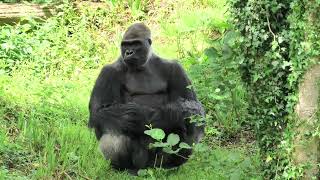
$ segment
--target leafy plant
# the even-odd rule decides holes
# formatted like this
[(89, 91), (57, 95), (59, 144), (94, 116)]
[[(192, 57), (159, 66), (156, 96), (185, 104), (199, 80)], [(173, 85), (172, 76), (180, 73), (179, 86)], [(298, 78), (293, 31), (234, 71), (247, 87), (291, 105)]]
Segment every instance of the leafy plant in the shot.
[[(172, 133), (170, 133), (167, 137), (165, 142), (164, 140), (166, 135), (165, 134), (163, 130), (158, 128), (154, 128), (144, 131), (145, 134), (148, 135), (153, 138), (156, 142), (150, 144), (150, 148), (163, 148), (163, 151), (169, 154), (174, 154), (179, 155), (178, 152), (182, 149), (191, 149), (191, 146), (184, 142), (180, 142), (180, 138), (179, 135)], [(178, 145), (178, 149), (173, 147), (177, 145)]]
[(237, 37), (236, 33), (232, 31), (227, 31), (222, 37), (211, 41), (211, 47), (206, 49), (204, 54), (195, 62), (190, 67), (190, 74), (193, 80), (193, 84), (201, 101), (208, 110), (207, 113), (207, 118), (210, 124), (209, 127), (211, 132), (217, 131), (211, 127), (222, 126), (225, 133), (219, 134), (222, 136), (232, 136), (239, 131), (241, 126), (250, 123), (247, 120), (247, 103), (246, 90), (240, 77), (239, 66), (240, 61), (235, 55), (232, 49), (235, 45), (235, 41)]
[(310, 60), (319, 55), (319, 35), (318, 18), (310, 18), (310, 16), (318, 17), (320, 4), (301, 0), (269, 1), (229, 0), (234, 26), (241, 35), (238, 42), (238, 46), (235, 50), (238, 57), (241, 63), (241, 74), (248, 87), (249, 95), (249, 112), (251, 121), (255, 123), (256, 134), (264, 162), (264, 169), (265, 177), (278, 179), (283, 178), (297, 178), (299, 173), (300, 168), (294, 167), (291, 156), (292, 150), (293, 127), (296, 123), (292, 115), (297, 99), (297, 93), (299, 81), (307, 67), (313, 62)]

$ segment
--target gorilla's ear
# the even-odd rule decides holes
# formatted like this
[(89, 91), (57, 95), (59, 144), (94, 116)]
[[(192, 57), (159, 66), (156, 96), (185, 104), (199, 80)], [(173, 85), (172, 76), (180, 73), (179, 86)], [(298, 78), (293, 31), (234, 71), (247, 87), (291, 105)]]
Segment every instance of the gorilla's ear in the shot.
[(150, 45), (152, 45), (152, 40), (149, 38), (147, 39)]

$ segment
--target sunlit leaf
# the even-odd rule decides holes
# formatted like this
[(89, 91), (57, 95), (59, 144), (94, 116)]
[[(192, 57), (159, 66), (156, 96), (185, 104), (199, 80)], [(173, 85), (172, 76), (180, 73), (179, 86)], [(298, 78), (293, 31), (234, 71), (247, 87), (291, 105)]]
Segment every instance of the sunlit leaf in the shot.
[(164, 139), (165, 135), (164, 131), (161, 129), (156, 128), (152, 129), (144, 131), (144, 133), (150, 136), (154, 139), (156, 140), (160, 140)]
[(184, 142), (182, 142), (179, 144), (179, 148), (186, 149), (191, 149), (192, 147), (186, 143)]
[(180, 139), (179, 135), (171, 133), (171, 135), (170, 133), (167, 139), (167, 143), (171, 145), (172, 146), (173, 146), (179, 143)]

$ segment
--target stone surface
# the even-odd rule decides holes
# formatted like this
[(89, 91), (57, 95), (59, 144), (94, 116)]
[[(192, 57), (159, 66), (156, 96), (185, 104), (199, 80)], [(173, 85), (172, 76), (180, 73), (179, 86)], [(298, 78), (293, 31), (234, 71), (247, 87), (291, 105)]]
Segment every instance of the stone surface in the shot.
[(294, 142), (295, 146), (294, 159), (297, 165), (309, 163), (312, 165), (311, 168), (306, 171), (303, 179), (311, 179), (311, 177), (315, 177), (319, 170), (316, 165), (319, 161), (319, 142), (318, 138), (306, 136), (305, 133), (309, 131), (314, 131), (317, 121), (317, 115), (318, 103), (320, 88), (319, 90), (320, 74), (320, 65), (315, 65), (307, 71), (307, 72), (304, 76), (303, 81), (299, 87), (299, 101), (296, 107), (296, 113), (298, 116), (297, 127), (296, 131), (297, 135)]

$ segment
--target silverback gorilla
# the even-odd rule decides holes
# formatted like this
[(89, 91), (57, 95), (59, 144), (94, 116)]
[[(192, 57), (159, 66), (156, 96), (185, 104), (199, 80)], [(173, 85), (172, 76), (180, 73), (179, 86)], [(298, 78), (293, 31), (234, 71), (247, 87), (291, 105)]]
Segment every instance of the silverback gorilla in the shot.
[[(156, 166), (160, 166), (164, 168), (176, 167), (186, 162), (187, 158), (192, 152), (188, 149), (183, 149), (179, 151), (178, 155), (164, 153), (161, 148), (155, 149), (149, 149), (148, 146), (152, 141), (151, 137), (145, 135), (146, 125), (150, 125), (154, 128), (161, 128), (167, 134), (174, 133), (179, 135), (182, 142), (186, 142), (190, 145), (199, 141), (203, 135), (204, 127), (191, 123), (189, 117), (193, 115), (197, 115), (204, 116), (204, 111), (193, 90), (188, 87), (191, 83), (181, 66), (176, 62), (163, 59), (153, 53), (151, 47), (151, 31), (142, 23), (137, 23), (130, 26), (125, 33), (121, 45), (121, 54), (117, 61), (112, 64), (104, 66), (99, 75), (93, 88), (89, 105), (90, 116), (88, 124), (90, 128), (94, 128), (97, 139), (100, 141), (100, 148), (106, 159), (110, 160), (113, 168), (120, 170), (128, 170), (131, 172), (135, 172), (139, 169)], [(162, 157), (162, 162), (157, 162), (156, 157)]]

